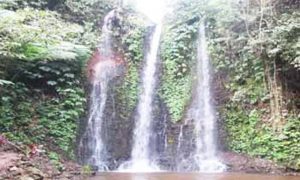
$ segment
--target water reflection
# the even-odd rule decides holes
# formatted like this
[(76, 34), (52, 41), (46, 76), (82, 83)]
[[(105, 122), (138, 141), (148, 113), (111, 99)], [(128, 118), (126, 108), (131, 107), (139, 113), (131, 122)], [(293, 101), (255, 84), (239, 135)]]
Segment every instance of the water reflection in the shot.
[(137, 173), (139, 174), (133, 173), (102, 173), (97, 176), (89, 178), (87, 179), (92, 180), (300, 180), (300, 176), (281, 176), (265, 175), (251, 174), (229, 173), (206, 174), (194, 173)]

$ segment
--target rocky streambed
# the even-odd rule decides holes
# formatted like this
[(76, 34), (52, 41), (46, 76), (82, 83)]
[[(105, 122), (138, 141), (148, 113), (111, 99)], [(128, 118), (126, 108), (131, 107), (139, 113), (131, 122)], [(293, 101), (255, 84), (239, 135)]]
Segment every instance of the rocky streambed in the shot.
[(0, 179), (14, 180), (31, 180), (54, 179), (71, 179), (76, 176), (83, 174), (81, 166), (72, 161), (62, 160), (58, 162), (50, 159), (46, 153), (42, 152), (37, 152), (34, 154), (32, 154), (32, 151), (28, 151), (27, 147), (23, 146), (11, 146), (10, 144), (0, 145)]

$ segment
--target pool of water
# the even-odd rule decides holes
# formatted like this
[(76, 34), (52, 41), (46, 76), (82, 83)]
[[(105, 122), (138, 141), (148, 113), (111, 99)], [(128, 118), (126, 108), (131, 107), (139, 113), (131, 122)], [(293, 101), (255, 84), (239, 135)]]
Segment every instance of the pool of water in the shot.
[(300, 180), (300, 176), (284, 176), (266, 175), (252, 174), (230, 173), (207, 174), (197, 173), (99, 173), (98, 175), (93, 177), (88, 178), (86, 179), (93, 180)]

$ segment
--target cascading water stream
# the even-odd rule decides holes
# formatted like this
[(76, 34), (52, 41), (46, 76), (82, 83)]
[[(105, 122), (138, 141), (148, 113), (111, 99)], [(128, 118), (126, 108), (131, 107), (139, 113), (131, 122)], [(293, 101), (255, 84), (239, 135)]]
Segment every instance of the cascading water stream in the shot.
[(177, 150), (179, 153), (182, 144), (181, 144), (183, 137), (183, 124), (182, 126), (181, 124), (180, 129), (178, 137), (178, 138), (177, 142), (178, 140), (177, 146)]
[(168, 129), (167, 125), (168, 127), (167, 117), (168, 116), (164, 115), (164, 125), (162, 135), (163, 133), (164, 139), (164, 150), (167, 150), (168, 146), (168, 140), (167, 127)]
[(146, 63), (143, 70), (142, 77), (141, 91), (139, 97), (139, 101), (137, 111), (137, 118), (135, 126), (134, 133), (133, 137), (134, 141), (131, 154), (131, 160), (128, 162), (126, 162), (119, 167), (120, 171), (148, 172), (154, 171), (158, 171), (159, 169), (155, 162), (152, 161), (149, 150), (150, 146), (150, 137), (152, 133), (152, 126), (151, 128), (152, 120), (152, 105), (155, 87), (156, 85), (156, 75), (155, 77), (156, 70), (157, 58), (161, 33), (161, 26), (159, 23), (155, 28), (152, 38), (151, 37), (150, 49), (146, 57)]
[(89, 116), (87, 122), (87, 126), (86, 130), (81, 139), (80, 144), (79, 151), (83, 151), (84, 155), (84, 163), (90, 165), (95, 166), (100, 171), (108, 171), (108, 161), (107, 163), (108, 156), (102, 137), (103, 119), (107, 98), (108, 89), (108, 85), (110, 81), (116, 74), (114, 66), (114, 62), (112, 58), (113, 54), (112, 45), (112, 41), (110, 27), (112, 19), (115, 15), (115, 10), (113, 10), (105, 17), (104, 24), (102, 28), (102, 40), (100, 44), (99, 51), (102, 59), (97, 59), (97, 63), (93, 66), (93, 72), (92, 89), (90, 97), (90, 105)]
[(88, 147), (91, 151), (91, 154), (86, 163), (97, 167), (99, 171), (100, 170), (103, 171), (108, 169), (105, 160), (106, 154), (102, 140), (101, 135), (102, 124), (103, 114), (106, 102), (107, 96), (107, 88), (108, 82), (106, 77), (105, 79), (105, 74), (100, 75), (99, 73), (96, 77), (96, 78), (100, 80), (98, 81), (93, 84), (91, 96), (91, 106), (90, 113), (88, 121), (88, 126), (86, 134), (88, 140), (87, 141)]
[(214, 109), (211, 102), (211, 91), (210, 87), (211, 75), (209, 58), (207, 50), (207, 44), (205, 34), (205, 28), (204, 24), (201, 24), (199, 30), (198, 44), (197, 51), (197, 78), (198, 76), (196, 93), (197, 97), (193, 109), (193, 119), (195, 120), (196, 142), (196, 149), (194, 153), (194, 157), (196, 164), (196, 171), (205, 172), (222, 172), (226, 167), (221, 163), (219, 161), (216, 155), (216, 151), (217, 149), (215, 139), (215, 118), (216, 120)]

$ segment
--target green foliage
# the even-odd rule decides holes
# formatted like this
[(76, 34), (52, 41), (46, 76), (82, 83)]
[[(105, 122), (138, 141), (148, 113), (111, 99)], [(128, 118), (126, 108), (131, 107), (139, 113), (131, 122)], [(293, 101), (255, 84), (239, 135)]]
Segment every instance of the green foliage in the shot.
[(65, 0), (63, 7), (58, 11), (64, 15), (64, 19), (65, 18), (74, 22), (82, 23), (85, 22), (89, 22), (94, 24), (96, 29), (95, 25), (99, 25), (99, 21), (112, 9), (116, 6), (117, 1), (111, 0)]
[(1, 121), (0, 122), (0, 132), (7, 133), (6, 136), (12, 140), (16, 140), (19, 141), (23, 140), (28, 142), (28, 138), (23, 138), (27, 135), (33, 136), (31, 130), (28, 126), (30, 125), (31, 120), (33, 116), (34, 107), (32, 105), (32, 100), (28, 98), (29, 93), (29, 89), (25, 85), (21, 83), (16, 83), (14, 84), (10, 84), (1, 86), (0, 116)]
[[(284, 74), (294, 69), (299, 70), (300, 64), (299, 45), (300, 27), (296, 1), (268, 1), (264, 7), (252, 0), (239, 3), (235, 1), (219, 0), (200, 1), (196, 0), (180, 0), (174, 5), (175, 9), (171, 15), (167, 15), (161, 48), (162, 68), (163, 72), (159, 94), (166, 104), (174, 122), (181, 120), (190, 99), (193, 79), (192, 73), (195, 65), (195, 40), (200, 19), (207, 23), (211, 58), (218, 72), (226, 74), (227, 79), (222, 82), (229, 95), (225, 104), (221, 109), (221, 115), (225, 117), (225, 123), (228, 134), (228, 145), (231, 150), (273, 160), (295, 169), (300, 169), (300, 133), (299, 110), (287, 109), (288, 113), (284, 117), (285, 123), (281, 132), (275, 132), (270, 128), (269, 107), (271, 96), (270, 90), (266, 86), (266, 65), (280, 64), (280, 67), (271, 67), (270, 72), (278, 70)], [(44, 144), (54, 150), (64, 151), (72, 158), (75, 135), (77, 128), (77, 120), (84, 114), (85, 98), (82, 79), (84, 63), (89, 55), (89, 50), (96, 47), (101, 30), (100, 25), (105, 15), (116, 5), (117, 1), (109, 0), (33, 0), (0, 0), (0, 109), (0, 133), (4, 133), (10, 140), (26, 143)], [(131, 11), (126, 12), (118, 11), (118, 17), (113, 32), (118, 52), (125, 54), (127, 69), (123, 80), (116, 89), (119, 112), (121, 119), (128, 119), (136, 106), (138, 95), (139, 74), (142, 65), (144, 40), (147, 23), (141, 15)], [(63, 169), (60, 163), (60, 156), (51, 151), (48, 155), (58, 169)], [(83, 172), (90, 173), (90, 167), (84, 167)], [(286, 101), (295, 101), (285, 96)]]
[(7, 85), (11, 85), (14, 84), (10, 81), (5, 80), (1, 79), (0, 80), (0, 86)]
[(28, 7), (41, 8), (45, 8), (48, 4), (48, 0), (0, 0), (0, 8), (11, 9), (16, 9)]
[(26, 8), (18, 10), (15, 12), (11, 11), (1, 10), (0, 29), (0, 51), (1, 61), (6, 63), (3, 71), (6, 81), (1, 80), (1, 104), (0, 131), (6, 134), (12, 140), (27, 143), (47, 144), (51, 148), (60, 149), (68, 153), (72, 157), (73, 147), (77, 126), (77, 121), (83, 113), (85, 100), (83, 90), (80, 83), (83, 65), (89, 55), (89, 51), (86, 47), (76, 44), (81, 42), (80, 38), (83, 31), (82, 27), (78, 25), (64, 22), (57, 13), (49, 11), (44, 11)]
[(59, 98), (52, 98), (48, 100), (46, 99), (38, 105), (36, 110), (39, 118), (39, 126), (37, 127), (37, 131), (40, 131), (42, 136), (40, 140), (46, 139), (56, 145), (65, 152), (68, 152), (69, 157), (74, 158), (73, 149), (74, 141), (76, 136), (77, 126), (78, 121), (77, 121), (84, 112), (84, 108), (85, 100), (84, 95), (82, 89), (72, 87), (74, 88), (58, 89), (58, 94)]
[(48, 156), (52, 164), (60, 171), (62, 171), (64, 168), (63, 164), (60, 162), (60, 158), (61, 159), (59, 155), (55, 152), (48, 152)]
[(85, 98), (83, 89), (80, 85), (81, 71), (81, 67), (79, 64), (75, 65), (71, 65), (65, 62), (52, 62), (42, 63), (34, 65), (23, 66), (20, 70), (19, 75), (15, 77), (15, 84), (6, 84), (1, 89), (1, 101), (0, 132), (8, 134), (9, 138), (17, 141), (27, 143), (46, 144), (51, 142), (50, 147), (68, 152), (69, 157), (73, 157), (73, 147), (77, 129), (77, 120), (84, 114)]
[(88, 165), (86, 165), (82, 167), (82, 172), (80, 172), (84, 175), (87, 175), (88, 176), (92, 175), (92, 167)]
[[(274, 9), (282, 6), (275, 7), (272, 1), (262, 7), (253, 1), (248, 4), (244, 2), (239, 4), (234, 3), (226, 7), (220, 0), (215, 9), (223, 6), (224, 10), (218, 12), (211, 8), (207, 8), (207, 22), (210, 30), (209, 33), (210, 39), (209, 48), (213, 62), (218, 72), (228, 75), (223, 81), (224, 87), (229, 93), (227, 100), (221, 109), (221, 113), (225, 118), (225, 123), (228, 134), (227, 141), (230, 149), (253, 156), (270, 159), (280, 163), (288, 167), (296, 169), (300, 168), (299, 163), (300, 159), (299, 152), (299, 122), (298, 110), (292, 108), (288, 108), (282, 103), (286, 113), (282, 118), (284, 122), (282, 132), (275, 132), (272, 128), (272, 123), (270, 105), (271, 99), (274, 98), (270, 88), (268, 86), (268, 73), (273, 72), (287, 74), (298, 68), (299, 36), (299, 23), (296, 19), (300, 16), (298, 12), (285, 11), (282, 13), (274, 14), (274, 11), (279, 12), (283, 12), (282, 9)], [(277, 77), (274, 74), (270, 74), (277, 84), (288, 83)], [(295, 101), (287, 96), (282, 98), (284, 102)], [(263, 16), (261, 16), (261, 9), (264, 8)], [(287, 94), (289, 90), (287, 87), (285, 90)], [(270, 69), (265, 69), (268, 64)], [(275, 68), (274, 64), (280, 66)]]
[(261, 121), (264, 117), (264, 112), (259, 110), (255, 110), (243, 109), (236, 105), (232, 105), (230, 104), (226, 106), (226, 111), (223, 113), (226, 114), (226, 125), (229, 135), (228, 140), (230, 148), (235, 151), (241, 153), (245, 153), (253, 156), (270, 159), (289, 167), (295, 169), (299, 169), (300, 155), (299, 150), (300, 146), (298, 142), (299, 142), (300, 138), (299, 118), (295, 116), (291, 115), (287, 118), (287, 122), (282, 133), (278, 134), (273, 132), (271, 128), (266, 124), (268, 123)]
[(300, 70), (300, 24), (297, 20), (300, 16), (300, 12), (293, 12), (295, 13), (281, 15), (276, 21), (276, 25), (271, 29), (266, 29), (264, 32), (266, 36), (264, 42), (262, 42), (269, 58), (281, 58), (289, 64)]
[[(195, 63), (196, 55), (195, 56), (196, 48), (194, 45), (195, 41), (194, 41), (197, 36), (198, 23), (199, 19), (195, 19), (194, 17), (191, 17), (192, 21), (186, 21), (178, 16), (174, 16), (178, 19), (168, 19), (168, 25), (167, 30), (164, 32), (162, 42), (161, 49), (162, 49), (161, 53), (163, 69), (162, 81), (160, 90), (160, 94), (169, 109), (171, 115), (172, 121), (176, 122), (182, 119), (183, 115), (191, 97), (192, 85), (193, 79), (192, 74), (193, 68), (192, 68)], [(177, 24), (174, 26), (172, 25)]]
[[(117, 1), (105, 0), (61, 0), (38, 0), (34, 1), (28, 0), (12, 0), (0, 1), (0, 98), (0, 132), (5, 134), (11, 140), (28, 144), (43, 144), (48, 149), (62, 153), (74, 159), (74, 147), (78, 121), (84, 114), (86, 100), (83, 85), (83, 69), (90, 54), (90, 49), (95, 49), (101, 29), (101, 23), (104, 17), (115, 5)], [(58, 169), (62, 169), (59, 155), (50, 151), (49, 156)], [(130, 73), (135, 79), (137, 81), (138, 74)], [(137, 87), (129, 85), (125, 85), (132, 89)], [(131, 104), (134, 104), (132, 99)]]
[(135, 15), (130, 13), (127, 17), (125, 23), (126, 27), (123, 29), (127, 29), (129, 31), (122, 37), (123, 50), (125, 53), (125, 57), (127, 64), (127, 71), (123, 80), (123, 82), (117, 89), (118, 98), (118, 102), (119, 106), (123, 107), (120, 113), (121, 118), (128, 119), (136, 106), (138, 100), (138, 96), (139, 90), (138, 91), (139, 80), (139, 76), (141, 65), (143, 61), (144, 55), (144, 35), (146, 32), (146, 26), (145, 21), (142, 20)]
[[(33, 0), (12, 0), (2, 1), (0, 0), (0, 16), (7, 15), (9, 14), (7, 10), (14, 10), (23, 11), (23, 9), (29, 9), (34, 12), (31, 14), (38, 14), (34, 10), (42, 12), (47, 12), (56, 16), (58, 16), (53, 19), (49, 19), (49, 17), (40, 17), (37, 19), (45, 19), (39, 21), (47, 22), (51, 23), (49, 27), (54, 27), (47, 30), (52, 31), (55, 35), (49, 39), (61, 37), (61, 34), (55, 32), (56, 30), (60, 31), (64, 34), (74, 30), (74, 25), (69, 22), (81, 24), (75, 28), (76, 32), (75, 33), (80, 32), (73, 37), (76, 37), (76, 41), (80, 39), (80, 44), (85, 45), (91, 48), (95, 48), (98, 42), (101, 30), (101, 23), (105, 15), (111, 10), (116, 7), (118, 2), (113, 0)], [(61, 20), (63, 19), (68, 21), (68, 23)], [(36, 22), (35, 25), (39, 25), (39, 22)], [(5, 9), (6, 13), (1, 9)], [(62, 23), (62, 27), (56, 27), (61, 25)], [(77, 43), (78, 42), (71, 42), (77, 44)], [(53, 23), (56, 21), (58, 23)]]
[(30, 9), (24, 9), (16, 12), (4, 11), (0, 12), (4, 12), (0, 21), (0, 56), (7, 58), (14, 58), (28, 60), (38, 60), (45, 59), (54, 60), (61, 59), (74, 60), (89, 53), (88, 49), (83, 46), (75, 45), (80, 42), (81, 33), (83, 32), (83, 28), (80, 26), (75, 24), (67, 23), (60, 19), (59, 15), (56, 13), (48, 11), (41, 11)]

